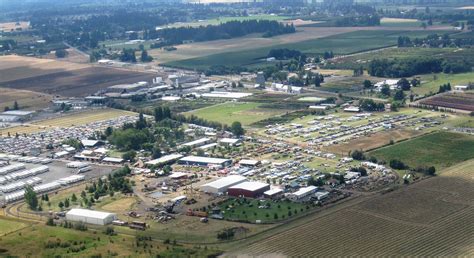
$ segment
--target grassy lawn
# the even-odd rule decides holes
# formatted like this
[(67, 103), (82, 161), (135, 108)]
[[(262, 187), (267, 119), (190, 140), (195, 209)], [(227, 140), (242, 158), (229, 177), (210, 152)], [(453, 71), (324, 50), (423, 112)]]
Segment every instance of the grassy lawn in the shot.
[[(231, 198), (219, 205), (224, 214), (224, 218), (228, 220), (248, 221), (253, 223), (257, 220), (259, 220), (263, 223), (270, 223), (279, 221), (303, 212), (311, 208), (309, 206), (304, 204), (289, 202), (291, 201), (282, 201), (276, 202), (267, 200), (263, 201), (251, 199), (244, 199)], [(258, 208), (265, 205), (269, 208)]]
[(434, 166), (439, 170), (469, 159), (474, 158), (474, 136), (462, 134), (446, 132), (437, 132), (390, 146), (381, 148), (372, 152), (368, 153), (380, 160), (384, 160), (388, 163), (392, 159), (398, 159), (412, 167), (423, 166)]
[(336, 54), (349, 54), (396, 45), (398, 36), (403, 35), (414, 37), (422, 37), (433, 33), (428, 31), (410, 31), (376, 30), (374, 31), (356, 31), (322, 38), (272, 46), (232, 52), (226, 52), (200, 57), (176, 61), (165, 63), (165, 65), (197, 69), (206, 69), (214, 65), (222, 65), (229, 66), (229, 62), (234, 66), (244, 65), (243, 66), (256, 64), (261, 62), (261, 59), (265, 57), (271, 49), (280, 48), (286, 48), (298, 50), (311, 55), (320, 55), (327, 51), (332, 51)]
[(195, 110), (189, 112), (183, 113), (186, 115), (193, 115), (210, 121), (214, 121), (230, 125), (232, 122), (237, 121), (241, 122), (244, 125), (249, 125), (255, 122), (271, 117), (283, 114), (285, 110), (280, 110), (261, 108), (260, 107), (262, 104), (251, 102), (228, 102), (226, 103), (218, 104), (213, 106)]
[(23, 228), (27, 226), (27, 224), (22, 222), (17, 221), (10, 218), (8, 218), (0, 217), (0, 236), (5, 235), (12, 232)]
[(192, 27), (212, 25), (217, 25), (223, 23), (225, 23), (231, 21), (235, 21), (258, 20), (270, 20), (279, 21), (284, 20), (289, 18), (290, 17), (265, 14), (257, 14), (259, 15), (243, 16), (225, 16), (212, 19), (190, 22), (179, 22), (168, 25), (167, 27)]
[(438, 92), (439, 86), (446, 83), (450, 83), (452, 87), (456, 85), (466, 85), (470, 82), (474, 82), (474, 72), (468, 72), (470, 73), (450, 74), (440, 73), (432, 75), (425, 75), (421, 76), (422, 83), (420, 87), (413, 88), (413, 91), (418, 94), (423, 95), (432, 92)]

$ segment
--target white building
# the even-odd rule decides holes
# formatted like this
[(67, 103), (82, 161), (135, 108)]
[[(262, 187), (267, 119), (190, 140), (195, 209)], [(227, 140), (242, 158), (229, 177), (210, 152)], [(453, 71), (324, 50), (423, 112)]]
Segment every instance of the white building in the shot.
[(381, 91), (382, 87), (386, 85), (391, 89), (389, 90), (394, 90), (398, 89), (398, 84), (399, 80), (397, 79), (390, 79), (382, 81), (376, 83), (374, 86), (375, 90), (377, 91)]
[(302, 93), (302, 87), (298, 87), (294, 86), (286, 85), (279, 83), (272, 83), (271, 88), (272, 91), (276, 91), (283, 92), (287, 93), (298, 94)]
[(71, 209), (70, 211), (66, 213), (66, 220), (70, 221), (87, 223), (89, 224), (102, 225), (106, 225), (112, 223), (112, 221), (116, 220), (116, 214), (110, 213), (91, 210), (85, 209)]
[(225, 193), (229, 187), (242, 183), (247, 181), (247, 178), (242, 176), (236, 175), (231, 175), (203, 185), (200, 187), (201, 191), (208, 193), (215, 193), (213, 194), (221, 193)]
[(223, 138), (219, 140), (219, 144), (221, 145), (228, 146), (238, 146), (236, 145), (240, 144), (241, 140), (240, 139), (232, 138)]
[(153, 160), (147, 161), (145, 164), (149, 166), (159, 165), (163, 165), (167, 164), (172, 163), (177, 160), (183, 157), (183, 155), (179, 154), (169, 154)]
[(465, 85), (455, 85), (454, 88), (455, 91), (463, 92), (469, 90), (469, 86)]
[(287, 195), (288, 199), (292, 200), (293, 201), (300, 201), (308, 197), (313, 194), (317, 191), (317, 187), (313, 186), (306, 186), (308, 187), (303, 187), (298, 190), (298, 191), (291, 193), (290, 193)]

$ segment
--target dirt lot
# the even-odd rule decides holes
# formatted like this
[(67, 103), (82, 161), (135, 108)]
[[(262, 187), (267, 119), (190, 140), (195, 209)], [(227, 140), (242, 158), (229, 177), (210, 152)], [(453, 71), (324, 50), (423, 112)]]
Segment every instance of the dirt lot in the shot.
[(400, 130), (379, 132), (372, 135), (368, 137), (363, 137), (354, 140), (348, 143), (341, 144), (325, 147), (328, 151), (336, 153), (345, 153), (349, 150), (361, 150), (365, 151), (377, 148), (388, 144), (392, 140), (395, 142), (415, 137), (423, 134), (423, 131), (408, 130), (404, 129), (400, 129)]
[(0, 58), (0, 87), (34, 91), (53, 95), (72, 96), (86, 96), (99, 90), (116, 84), (129, 83), (134, 83), (140, 81), (149, 81), (156, 76), (150, 73), (144, 73), (112, 68), (102, 67), (95, 67), (88, 64), (81, 64), (54, 60), (15, 56), (4, 56)]
[(474, 180), (472, 176), (474, 159), (444, 170), (439, 176), (422, 181), (387, 194), (360, 198), (337, 206), (330, 210), (293, 222), (298, 225), (287, 225), (279, 228), (277, 233), (272, 231), (233, 246), (234, 254), (249, 254), (253, 256), (275, 254), (305, 257), (317, 255), (323, 257), (360, 256), (442, 256), (446, 257), (474, 255), (473, 237), (474, 213), (474, 186)]

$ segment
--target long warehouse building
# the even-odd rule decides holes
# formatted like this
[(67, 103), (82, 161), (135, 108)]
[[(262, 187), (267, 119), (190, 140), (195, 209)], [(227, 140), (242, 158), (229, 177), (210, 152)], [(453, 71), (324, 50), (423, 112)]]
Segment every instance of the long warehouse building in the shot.
[(117, 214), (104, 212), (85, 209), (71, 209), (70, 211), (66, 213), (66, 220), (71, 221), (80, 222), (97, 225), (106, 225), (112, 223), (112, 221), (116, 220), (116, 215)]
[(201, 166), (215, 166), (226, 167), (232, 164), (232, 160), (228, 159), (216, 158), (207, 157), (193, 156), (188, 156), (178, 160), (178, 164), (182, 165)]
[(200, 187), (201, 191), (208, 193), (218, 194), (219, 193), (223, 193), (227, 192), (228, 188), (235, 185), (242, 183), (247, 181), (247, 178), (242, 176), (236, 175), (231, 175), (203, 185)]

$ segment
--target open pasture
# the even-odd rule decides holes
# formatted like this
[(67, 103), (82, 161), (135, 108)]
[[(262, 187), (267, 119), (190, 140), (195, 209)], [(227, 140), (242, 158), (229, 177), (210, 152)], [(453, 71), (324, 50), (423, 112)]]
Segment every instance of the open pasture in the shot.
[[(246, 66), (261, 63), (271, 49), (278, 48), (286, 48), (298, 50), (310, 55), (321, 55), (326, 51), (332, 51), (337, 55), (345, 55), (392, 46), (396, 46), (398, 37), (402, 35), (423, 37), (434, 32), (416, 30), (414, 31), (389, 30), (375, 30), (371, 28), (362, 27), (358, 28), (351, 27), (347, 33), (341, 33), (349, 28), (340, 27), (340, 33), (336, 33), (338, 29), (332, 28), (304, 28), (304, 33), (298, 33), (285, 35), (279, 38), (283, 38), (294, 39), (288, 42), (278, 42), (278, 37), (262, 40), (271, 40), (272, 44), (263, 44), (258, 40), (254, 42), (246, 42), (239, 38), (232, 41), (224, 40), (220, 42), (225, 43), (234, 42), (230, 45), (243, 45), (243, 48), (240, 47), (234, 48), (228, 45), (210, 49), (213, 51), (202, 50), (199, 46), (194, 45), (195, 48), (194, 53), (200, 53), (193, 56), (185, 54), (179, 58), (170, 58), (164, 65), (188, 68), (206, 69), (210, 67), (219, 65), (228, 66), (230, 59), (233, 66)], [(330, 31), (324, 36), (312, 36), (310, 30), (318, 30), (325, 31)], [(172, 55), (179, 55), (179, 50), (173, 51)], [(299, 40), (294, 40), (298, 35), (302, 35)], [(159, 54), (157, 59), (160, 60)]]
[(18, 221), (13, 219), (4, 217), (0, 217), (0, 236), (6, 235), (15, 231), (19, 230), (28, 226), (28, 224), (23, 222)]
[[(473, 234), (472, 227), (474, 220), (473, 192), (474, 180), (472, 176), (472, 168), (474, 160), (470, 160), (445, 170), (440, 175), (386, 194), (373, 197), (367, 197), (361, 201), (354, 201), (318, 214), (314, 214), (291, 223), (287, 224), (238, 244), (231, 250), (230, 255), (247, 254), (252, 256), (263, 255), (275, 255), (298, 257), (314, 256), (329, 257), (340, 257), (345, 256), (349, 253), (353, 256), (365, 256), (369, 253), (373, 256), (474, 256), (474, 247), (472, 241)], [(450, 196), (464, 196), (461, 200)]]
[(474, 93), (455, 93), (451, 94), (442, 94), (431, 97), (424, 99), (419, 102), (421, 104), (435, 107), (464, 110), (467, 111), (474, 112)]
[(127, 111), (115, 109), (100, 109), (82, 112), (51, 119), (44, 120), (21, 126), (12, 127), (3, 129), (0, 130), (0, 134), (7, 134), (9, 131), (11, 135), (17, 133), (21, 134), (25, 133), (27, 134), (46, 130), (56, 128), (66, 128), (68, 127), (82, 125), (94, 122), (106, 120), (115, 118), (120, 116), (129, 115), (134, 115), (135, 113)]
[(8, 22), (0, 23), (0, 31), (8, 32), (18, 30), (26, 30), (30, 28), (30, 22), (26, 21), (20, 21), (16, 22)]
[(466, 160), (474, 158), (474, 136), (463, 134), (444, 132), (437, 132), (399, 143), (369, 152), (369, 156), (375, 156), (377, 159), (386, 161), (387, 163), (391, 160), (395, 158), (400, 160), (411, 167), (426, 166), (435, 166), (439, 170), (456, 164)]
[(389, 144), (392, 139), (395, 143), (396, 142), (408, 139), (422, 135), (425, 132), (408, 129), (401, 129), (397, 130), (385, 131), (378, 132), (372, 135), (368, 136), (364, 136), (346, 143), (328, 146), (323, 148), (327, 150), (334, 153), (345, 154), (349, 150), (361, 150), (366, 151), (378, 148), (385, 145)]
[(422, 22), (416, 19), (412, 19), (396, 18), (383, 17), (380, 22), (380, 25), (386, 27), (420, 27), (422, 23)]
[(244, 125), (249, 125), (253, 123), (267, 118), (284, 114), (284, 110), (269, 109), (265, 108), (260, 108), (261, 104), (252, 102), (226, 102), (228, 103), (218, 104), (213, 106), (195, 110), (189, 112), (183, 113), (186, 115), (194, 115), (198, 117), (206, 120), (218, 122), (229, 125), (235, 121), (239, 121)]
[(18, 90), (6, 88), (0, 88), (0, 110), (3, 110), (7, 106), (11, 108), (14, 104), (14, 101), (17, 101), (19, 105), (22, 109), (29, 109), (33, 110), (48, 107), (53, 96), (36, 92), (24, 90)]
[(132, 83), (151, 80), (155, 75), (148, 73), (144, 73), (120, 69), (101, 67), (96, 67), (86, 64), (73, 63), (48, 59), (41, 59), (28, 57), (12, 56), (2, 56), (0, 59), (0, 87), (33, 91), (54, 95), (71, 96), (71, 97), (86, 96), (99, 90), (116, 84), (127, 83)]

